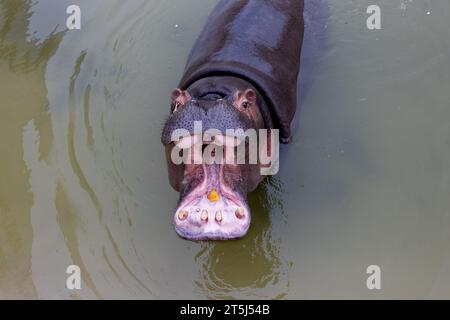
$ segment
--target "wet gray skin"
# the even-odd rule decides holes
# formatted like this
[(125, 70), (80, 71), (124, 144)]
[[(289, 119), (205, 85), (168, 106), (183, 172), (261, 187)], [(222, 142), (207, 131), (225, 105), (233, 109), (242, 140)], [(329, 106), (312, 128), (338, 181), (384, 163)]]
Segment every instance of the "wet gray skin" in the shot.
[(227, 129), (241, 130), (245, 131), (248, 129), (255, 127), (251, 120), (243, 114), (238, 111), (232, 104), (231, 98), (226, 99), (219, 99), (215, 101), (203, 100), (190, 100), (187, 104), (182, 107), (180, 111), (172, 113), (165, 125), (162, 135), (162, 143), (166, 145), (172, 142), (171, 134), (178, 129), (183, 129), (187, 130), (194, 136), (194, 121), (201, 121), (202, 125), (202, 133), (210, 129), (215, 129), (225, 134)]

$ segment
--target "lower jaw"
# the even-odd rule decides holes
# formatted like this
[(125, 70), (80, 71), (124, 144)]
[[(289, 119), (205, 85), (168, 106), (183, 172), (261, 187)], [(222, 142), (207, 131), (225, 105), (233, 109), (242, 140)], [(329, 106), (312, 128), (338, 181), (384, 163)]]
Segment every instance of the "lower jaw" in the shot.
[(211, 184), (205, 183), (196, 190), (182, 200), (174, 215), (174, 223), (177, 234), (186, 239), (193, 240), (227, 240), (241, 238), (248, 232), (251, 220), (250, 211), (243, 197), (238, 192), (230, 190), (227, 188), (222, 188), (220, 184), (212, 186)]

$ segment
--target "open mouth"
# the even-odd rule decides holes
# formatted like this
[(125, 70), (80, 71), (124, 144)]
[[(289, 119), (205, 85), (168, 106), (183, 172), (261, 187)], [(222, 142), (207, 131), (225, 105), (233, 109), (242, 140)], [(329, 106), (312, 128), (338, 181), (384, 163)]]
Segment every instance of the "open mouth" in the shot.
[(201, 164), (195, 165), (191, 165), (190, 170), (197, 180), (196, 185), (183, 195), (177, 208), (174, 215), (174, 222), (176, 231), (181, 237), (191, 240), (226, 240), (240, 238), (244, 236), (248, 231), (251, 218), (250, 211), (243, 195), (236, 187), (232, 187), (224, 181), (230, 181), (224, 175), (224, 168), (227, 164), (207, 164), (203, 162)]

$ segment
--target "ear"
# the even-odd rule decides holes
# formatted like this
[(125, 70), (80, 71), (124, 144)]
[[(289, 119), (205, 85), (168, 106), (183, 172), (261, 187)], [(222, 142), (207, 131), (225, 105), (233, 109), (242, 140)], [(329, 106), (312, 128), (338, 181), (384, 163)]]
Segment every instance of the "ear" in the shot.
[(234, 97), (235, 106), (240, 110), (244, 111), (256, 105), (256, 94), (254, 90), (250, 89), (246, 89), (245, 92), (237, 91), (235, 92)]
[(176, 112), (177, 111), (179, 107), (184, 106), (191, 98), (191, 96), (188, 91), (183, 91), (178, 88), (171, 92), (171, 98), (172, 112)]

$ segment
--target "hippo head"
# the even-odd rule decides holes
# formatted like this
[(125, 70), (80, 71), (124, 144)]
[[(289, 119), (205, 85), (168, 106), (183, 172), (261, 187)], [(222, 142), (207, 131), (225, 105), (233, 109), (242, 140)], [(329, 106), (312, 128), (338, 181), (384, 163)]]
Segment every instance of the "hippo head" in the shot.
[[(253, 88), (243, 88), (226, 95), (215, 93), (207, 93), (201, 96), (177, 89), (173, 91), (171, 97), (172, 101), (171, 114), (164, 127), (162, 135), (162, 142), (165, 147), (170, 185), (181, 194), (174, 216), (175, 231), (183, 238), (194, 240), (222, 240), (240, 238), (246, 234), (250, 225), (250, 210), (246, 200), (247, 193), (255, 189), (264, 176), (261, 171), (262, 165), (258, 155), (263, 147), (267, 156), (271, 151), (272, 140), (267, 138), (264, 147), (259, 142), (262, 136), (268, 137), (268, 131), (264, 129), (264, 122), (259, 109), (260, 97)], [(250, 141), (258, 137), (256, 146)]]

